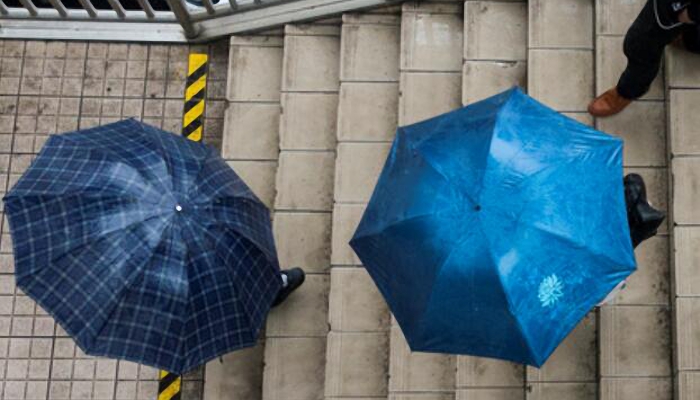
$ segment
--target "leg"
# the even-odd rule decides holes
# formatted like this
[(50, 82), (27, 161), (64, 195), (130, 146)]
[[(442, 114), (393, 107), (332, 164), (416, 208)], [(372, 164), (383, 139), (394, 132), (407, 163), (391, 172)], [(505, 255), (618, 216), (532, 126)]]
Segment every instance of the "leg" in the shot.
[(683, 45), (685, 48), (687, 50), (694, 53), (700, 53), (700, 25), (694, 24), (696, 25), (687, 25), (683, 31), (682, 38)]
[(628, 64), (617, 85), (617, 91), (623, 97), (629, 99), (637, 99), (646, 93), (659, 71), (665, 46), (670, 43), (685, 30), (685, 26), (666, 30), (660, 27), (656, 19), (653, 0), (649, 0), (646, 4), (633, 24), (628, 31), (624, 43), (624, 52), (628, 60)]
[(655, 8), (656, 0), (648, 0), (641, 12), (628, 31), (624, 41), (624, 53), (628, 60), (628, 64), (619, 81), (617, 86), (600, 95), (589, 104), (588, 110), (590, 114), (596, 117), (606, 117), (614, 115), (620, 112), (630, 104), (632, 100), (640, 97), (646, 93), (659, 71), (665, 46), (673, 41), (685, 29), (685, 25), (678, 25), (670, 29), (664, 29), (658, 24)]

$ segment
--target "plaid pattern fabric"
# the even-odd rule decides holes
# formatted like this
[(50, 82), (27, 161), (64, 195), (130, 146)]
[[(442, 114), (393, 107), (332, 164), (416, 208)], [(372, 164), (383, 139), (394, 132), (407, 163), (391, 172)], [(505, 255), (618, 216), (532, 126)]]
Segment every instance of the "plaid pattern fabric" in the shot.
[(268, 210), (215, 151), (206, 146), (130, 119), (100, 127), (53, 136), (4, 200), (13, 239), (17, 285), (49, 312), (87, 354), (127, 359), (177, 373), (185, 372), (221, 354), (254, 344), (271, 303), (282, 285)]

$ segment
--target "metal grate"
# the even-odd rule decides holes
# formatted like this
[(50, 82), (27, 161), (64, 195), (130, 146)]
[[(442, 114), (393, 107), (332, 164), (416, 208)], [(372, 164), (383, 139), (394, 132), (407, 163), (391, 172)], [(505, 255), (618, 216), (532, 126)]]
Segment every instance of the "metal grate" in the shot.
[(0, 38), (28, 39), (87, 40), (132, 41), (141, 42), (200, 42), (232, 34), (264, 30), (290, 23), (327, 17), (349, 11), (385, 5), (398, 0), (0, 0)]

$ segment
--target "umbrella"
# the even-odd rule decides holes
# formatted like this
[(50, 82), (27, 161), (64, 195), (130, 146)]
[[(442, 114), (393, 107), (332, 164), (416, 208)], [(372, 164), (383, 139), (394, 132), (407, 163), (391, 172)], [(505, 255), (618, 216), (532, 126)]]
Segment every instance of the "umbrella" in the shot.
[(281, 283), (268, 210), (212, 148), (133, 120), (126, 120), (104, 126), (50, 137), (38, 156), (4, 200), (14, 246), (17, 285), (56, 319), (86, 354), (132, 360), (179, 374), (227, 352), (254, 344), (265, 317)]
[(591, 308), (636, 268), (626, 215), (622, 174), (622, 140), (589, 128), (538, 103), (516, 88), (488, 99), (425, 121), (399, 129), (369, 204), (350, 243), (388, 303), (412, 350), (493, 357), (539, 366)]

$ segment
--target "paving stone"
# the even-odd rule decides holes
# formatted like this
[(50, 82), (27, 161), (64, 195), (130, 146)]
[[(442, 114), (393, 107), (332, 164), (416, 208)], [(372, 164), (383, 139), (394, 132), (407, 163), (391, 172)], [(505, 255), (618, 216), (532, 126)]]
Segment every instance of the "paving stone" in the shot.
[[(627, 60), (623, 51), (624, 36), (598, 36), (596, 50), (596, 93), (600, 94), (617, 85), (620, 76), (625, 69), (627, 64)], [(644, 99), (663, 100), (665, 96), (664, 79), (664, 74), (662, 70), (652, 84), (648, 93), (641, 98)]]
[(563, 0), (557, 1), (535, 0), (529, 2), (530, 29), (529, 36), (529, 47), (534, 48), (574, 48), (593, 49), (593, 4), (595, 0)]
[(281, 109), (278, 104), (245, 103), (230, 103), (226, 111), (222, 148), (222, 156), (226, 159), (276, 160), (279, 152), (279, 120)]
[(449, 14), (409, 13), (404, 12), (402, 16), (401, 51), (401, 68), (406, 70), (429, 71), (459, 71), (461, 67), (461, 57), (457, 56), (462, 52), (463, 42), (463, 24), (462, 16), (458, 14)]
[[(522, 365), (510, 362), (495, 359), (471, 356), (457, 356), (457, 363), (456, 388), (463, 388), (494, 387), (518, 386), (522, 397), (522, 390), (525, 373)], [(462, 397), (468, 398), (465, 393)], [(487, 396), (485, 393), (482, 397)]]
[(600, 372), (603, 377), (665, 376), (671, 373), (670, 362), (671, 358), (670, 315), (668, 307), (650, 306), (605, 306), (600, 309)]
[(427, 353), (411, 352), (398, 325), (394, 324), (391, 329), (390, 372), (389, 388), (390, 392), (427, 391), (454, 391), (456, 372), (456, 357), (448, 355)]
[(624, 35), (634, 21), (646, 2), (646, 0), (632, 0), (616, 1), (596, 0), (596, 19), (597, 33), (601, 35)]
[(296, 149), (329, 150), (335, 148), (337, 119), (338, 99), (338, 94), (300, 93), (284, 93), (282, 97), (282, 114), (280, 118), (280, 149)]
[(669, 113), (670, 119), (669, 123), (671, 140), (671, 150), (674, 155), (696, 155), (700, 154), (700, 140), (697, 133), (697, 127), (700, 122), (700, 118), (693, 104), (700, 100), (700, 90), (679, 90), (672, 90), (670, 96), (670, 104)]
[(283, 53), (282, 47), (266, 47), (232, 46), (230, 50), (229, 65), (228, 88), (226, 98), (230, 101), (263, 101), (278, 102), (280, 95), (280, 80), (282, 75)]
[(466, 1), (465, 5), (464, 42), (464, 55), (467, 60), (527, 60), (528, 12), (527, 3), (521, 2)]
[(267, 400), (315, 400), (322, 399), (324, 395), (325, 365), (326, 341), (325, 337), (317, 337), (315, 338), (267, 338), (265, 345), (265, 371), (263, 385), (263, 398)]
[(466, 105), (484, 99), (508, 89), (514, 86), (519, 86), (524, 89), (527, 84), (527, 63), (522, 61), (476, 61), (468, 60), (464, 62), (462, 89), (463, 87), (462, 102)]
[(700, 398), (700, 372), (678, 372), (678, 395), (677, 400), (692, 400)]
[(342, 47), (340, 77), (341, 81), (398, 81), (399, 76), (400, 20), (399, 16), (387, 15), (380, 16), (365, 14), (345, 14), (343, 18), (342, 35)]
[(677, 365), (679, 370), (698, 370), (700, 367), (700, 349), (697, 345), (700, 339), (700, 298), (694, 297), (689, 298), (676, 298), (676, 334), (675, 349), (677, 360)]
[(674, 233), (673, 238), (675, 242), (675, 262), (674, 266), (675, 284), (675, 294), (678, 296), (700, 296), (700, 227), (683, 227), (679, 226), (674, 228)]
[(339, 143), (337, 150), (337, 156), (335, 186), (335, 198), (337, 202), (367, 202), (372, 194), (378, 177), (384, 164), (391, 145), (387, 143)]
[(663, 166), (667, 165), (665, 109), (663, 102), (653, 101), (638, 101), (631, 104), (624, 112), (612, 117), (598, 119), (598, 128), (603, 131), (618, 136), (623, 139), (625, 143), (623, 155), (623, 161), (626, 166)]
[(338, 91), (339, 81), (340, 39), (336, 36), (293, 36), (288, 34), (285, 38), (285, 62), (282, 81), (282, 90), (287, 91)]
[[(399, 117), (399, 125), (407, 125), (424, 120), (455, 109), (461, 106), (461, 94), (462, 88), (461, 73), (402, 73), (400, 84)], [(426, 96), (425, 93), (431, 93), (431, 96)]]
[(369, 83), (343, 82), (340, 89), (340, 94), (338, 114), (337, 133), (338, 140), (345, 141), (393, 141), (398, 120), (398, 107), (399, 87), (398, 83)]
[(540, 369), (532, 367), (527, 367), (527, 382), (572, 382), (595, 381), (597, 374), (597, 329), (596, 317), (594, 313), (589, 313), (564, 340)]
[(274, 202), (275, 194), (275, 179), (277, 167), (277, 161), (229, 161), (228, 163), (250, 188), (253, 192), (267, 207), (271, 209)]
[[(530, 95), (558, 111), (581, 111), (586, 110), (588, 104), (593, 97), (594, 86), (593, 55), (592, 51), (584, 50), (556, 49), (534, 49), (529, 52), (528, 67), (528, 90)], [(567, 82), (565, 91), (560, 82)]]
[(601, 391), (600, 399), (604, 400), (624, 400), (628, 399), (643, 400), (673, 400), (673, 395), (672, 378), (667, 378), (603, 378), (600, 383)]
[(284, 268), (300, 266), (307, 272), (316, 273), (327, 273), (329, 268), (331, 248), (331, 215), (327, 213), (276, 212), (274, 218), (274, 229), (275, 239), (280, 265)]
[(277, 195), (275, 208), (288, 210), (325, 211), (332, 211), (332, 199), (335, 158), (334, 152), (317, 152), (287, 151), (280, 154), (277, 178)]
[(360, 260), (349, 245), (351, 239), (365, 210), (365, 205), (359, 204), (346, 204), (336, 203), (333, 211), (331, 263), (334, 265), (361, 265)]
[(700, 158), (678, 157), (672, 160), (673, 182), (673, 216), (675, 224), (696, 224), (700, 223), (700, 208), (697, 207), (700, 201)]
[(456, 391), (456, 400), (522, 400), (524, 397), (524, 390), (523, 386), (518, 388), (487, 388), (465, 389), (460, 389)]
[(387, 400), (454, 400), (455, 396), (453, 393), (390, 393)]
[(350, 267), (351, 268), (334, 267), (331, 271), (331, 287), (329, 299), (329, 320), (331, 331), (354, 332), (385, 331), (389, 328), (390, 318), (388, 307), (372, 279), (364, 268)]
[(700, 57), (696, 54), (677, 48), (674, 46), (669, 46), (667, 51), (666, 64), (666, 72), (667, 86), (670, 88), (700, 88)]
[(388, 333), (384, 332), (374, 333), (359, 333), (337, 332), (332, 331), (328, 334), (327, 353), (327, 364), (325, 386), (325, 397), (352, 396), (386, 396), (387, 392), (386, 383), (388, 379)]
[(595, 399), (597, 395), (597, 385), (594, 383), (534, 383), (527, 385), (525, 400), (558, 400), (562, 399), (573, 400), (586, 400)]
[(628, 305), (669, 305), (670, 284), (669, 269), (669, 240), (667, 236), (657, 236), (647, 240), (636, 249), (636, 256), (638, 264), (638, 269), (628, 280), (626, 287), (620, 291), (611, 304)]
[(330, 277), (326, 274), (307, 274), (304, 284), (291, 295), (283, 303), (271, 310), (267, 321), (266, 334), (268, 338), (273, 337), (325, 337), (328, 331), (328, 323), (327, 319), (328, 309), (328, 294), (330, 286)]

